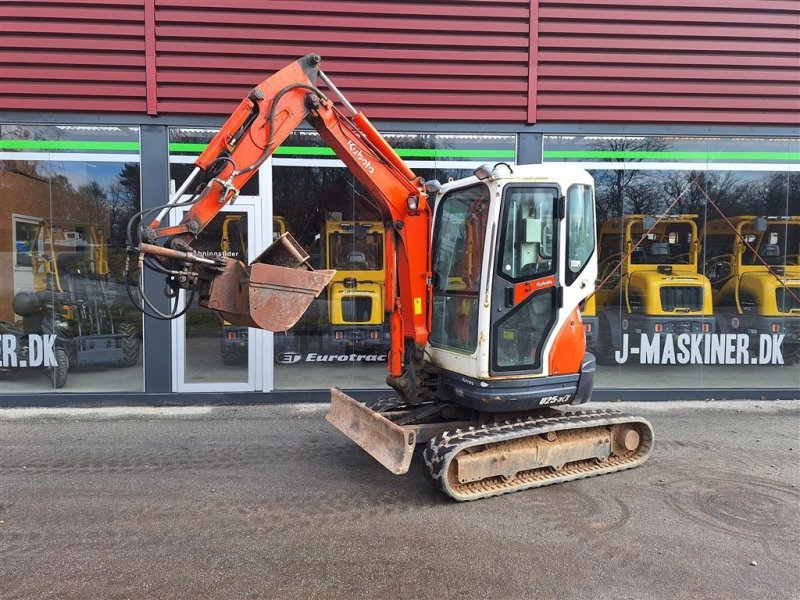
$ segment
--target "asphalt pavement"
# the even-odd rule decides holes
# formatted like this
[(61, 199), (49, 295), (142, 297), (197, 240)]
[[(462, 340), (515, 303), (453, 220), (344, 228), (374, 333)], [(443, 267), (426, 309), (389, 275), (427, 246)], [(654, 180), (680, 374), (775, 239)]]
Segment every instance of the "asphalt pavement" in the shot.
[(630, 471), (463, 504), (452, 502), (433, 489), (424, 477), (420, 457), (406, 476), (392, 476), (325, 422), (320, 404), (258, 407), (0, 410), (0, 599), (49, 598), (113, 599), (118, 598), (347, 598), (656, 599), (671, 598), (777, 599), (800, 598), (800, 402), (684, 403), (624, 403), (615, 406), (650, 419), (657, 434), (654, 455), (645, 465)]

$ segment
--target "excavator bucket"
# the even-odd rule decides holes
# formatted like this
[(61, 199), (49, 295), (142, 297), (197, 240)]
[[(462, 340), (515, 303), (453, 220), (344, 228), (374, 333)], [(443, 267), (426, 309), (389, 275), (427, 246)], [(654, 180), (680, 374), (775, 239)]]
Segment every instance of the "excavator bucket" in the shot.
[(255, 264), (250, 267), (249, 298), (249, 314), (258, 327), (275, 332), (285, 331), (293, 326), (304, 314), (315, 297), (319, 295), (332, 278), (334, 271), (314, 271), (300, 270), (263, 264)]
[(214, 278), (207, 303), (208, 308), (218, 311), (230, 324), (254, 327), (276, 332), (285, 331), (293, 326), (304, 314), (315, 297), (319, 295), (336, 272), (329, 270), (314, 270), (308, 265), (309, 257), (288, 232), (270, 246), (249, 267), (238, 261), (229, 260), (221, 273)]
[(400, 475), (408, 471), (413, 455), (416, 442), (416, 435), (414, 431), (403, 428), (344, 393), (337, 388), (331, 388), (331, 404), (325, 419), (338, 429), (394, 474)]

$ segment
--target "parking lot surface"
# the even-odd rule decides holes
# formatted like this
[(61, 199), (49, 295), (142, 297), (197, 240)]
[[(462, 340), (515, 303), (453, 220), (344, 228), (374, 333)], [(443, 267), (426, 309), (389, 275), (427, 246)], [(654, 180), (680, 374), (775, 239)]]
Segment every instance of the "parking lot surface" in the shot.
[(423, 598), (732, 598), (736, 599), (797, 598), (800, 594), (800, 440), (800, 403), (794, 402), (691, 403), (625, 403), (617, 407), (649, 418), (657, 434), (653, 457), (639, 469), (465, 504), (453, 503), (428, 485), (418, 456), (406, 476), (392, 476), (325, 422), (321, 405), (162, 409), (0, 410), (0, 598)]

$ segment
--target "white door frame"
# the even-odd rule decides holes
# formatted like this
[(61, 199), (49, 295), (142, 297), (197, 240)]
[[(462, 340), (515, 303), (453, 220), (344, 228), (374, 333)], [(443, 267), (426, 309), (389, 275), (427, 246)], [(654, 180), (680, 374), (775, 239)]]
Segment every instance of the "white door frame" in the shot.
[[(185, 316), (171, 320), (172, 356), (172, 391), (177, 392), (229, 392), (268, 391), (272, 389), (273, 382), (272, 363), (272, 333), (250, 327), (248, 334), (248, 377), (246, 382), (227, 382), (189, 383), (185, 382), (186, 370), (185, 360), (186, 354), (186, 341)], [(221, 212), (242, 212), (247, 214), (248, 225), (247, 236), (247, 249), (248, 257), (255, 257), (264, 249), (264, 240), (271, 240), (271, 217), (265, 218), (264, 204), (261, 198), (252, 196), (240, 196), (233, 205), (224, 207)], [(177, 208), (170, 212), (171, 224), (177, 224), (188, 208)], [(181, 289), (178, 306), (182, 306), (185, 301), (185, 291)], [(262, 197), (267, 190), (271, 195), (271, 187), (266, 189), (261, 185)], [(269, 228), (264, 227), (264, 223), (270, 223)]]

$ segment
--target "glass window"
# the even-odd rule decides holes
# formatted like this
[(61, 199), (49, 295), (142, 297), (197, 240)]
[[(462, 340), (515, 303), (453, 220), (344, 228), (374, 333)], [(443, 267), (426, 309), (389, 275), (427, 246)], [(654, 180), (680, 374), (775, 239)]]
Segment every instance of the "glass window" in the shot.
[(567, 198), (567, 259), (566, 284), (571, 285), (583, 269), (594, 251), (595, 239), (594, 206), (594, 200), (591, 187), (583, 185), (572, 185), (568, 191)]
[[(594, 136), (544, 136), (544, 161), (572, 162), (589, 170), (595, 179), (601, 286), (595, 297), (596, 310), (583, 316), (595, 320), (590, 348), (599, 360), (597, 387), (628, 388), (650, 386), (655, 367), (670, 387), (752, 387), (752, 381), (769, 381), (772, 388), (800, 388), (800, 312), (779, 310), (794, 301), (792, 286), (786, 283), (800, 276), (796, 258), (800, 252), (800, 138), (648, 136), (598, 135)], [(651, 229), (665, 215), (670, 217)]]
[(508, 371), (540, 368), (545, 334), (549, 332), (552, 326), (556, 312), (555, 307), (555, 287), (534, 293), (529, 296), (496, 324), (493, 347), (494, 369), (498, 371)]
[[(272, 157), (273, 214), (307, 251), (315, 268), (334, 268), (338, 273), (294, 328), (287, 332), (274, 335), (275, 375), (275, 389), (327, 388), (333, 380), (346, 387), (384, 388), (389, 341), (388, 315), (386, 309), (393, 300), (385, 297), (385, 245), (391, 232), (384, 227), (388, 217), (315, 131), (298, 130), (289, 135)], [(486, 162), (514, 162), (517, 136), (504, 134), (471, 135), (381, 132), (414, 173), (424, 179), (446, 182), (471, 176), (476, 168)], [(442, 313), (433, 319), (441, 326), (444, 313), (459, 315), (455, 327), (461, 330), (446, 342), (462, 349), (472, 345), (472, 320), (477, 308), (473, 299), (453, 288), (452, 298), (436, 300)], [(474, 286), (481, 269), (479, 254), (451, 277), (445, 277), (444, 284), (456, 287)], [(349, 228), (355, 223), (370, 226), (365, 235)], [(309, 365), (303, 376), (298, 378), (298, 370)], [(171, 154), (182, 149), (171, 144)], [(472, 229), (471, 237), (478, 239), (477, 229)]]
[(14, 255), (14, 264), (15, 268), (32, 268), (31, 253), (37, 222), (33, 220), (22, 217), (14, 216), (14, 245), (13, 249)]
[(434, 295), (430, 343), (435, 346), (470, 354), (477, 349), (478, 323), (482, 260), (489, 206), (489, 190), (483, 183), (450, 192), (441, 199), (434, 227), (433, 283)]
[(556, 262), (553, 250), (557, 231), (556, 204), (559, 194), (557, 189), (527, 186), (508, 186), (506, 191), (501, 228), (501, 245), (500, 262), (498, 271), (504, 278), (514, 281), (548, 275), (555, 273)]
[(361, 270), (383, 270), (384, 238), (382, 233), (368, 231), (369, 225), (346, 223), (342, 231), (332, 232), (329, 237), (330, 268), (334, 269)]
[(142, 317), (127, 297), (123, 277), (126, 254), (126, 223), (140, 208), (139, 132), (137, 127), (56, 125), (52, 126), (0, 125), (0, 279), (0, 375), (5, 393), (141, 391), (144, 387), (141, 357)]
[[(313, 268), (337, 270), (334, 278), (290, 331), (274, 334), (275, 389), (327, 388), (334, 379), (337, 384), (354, 387), (380, 387), (384, 384), (389, 343), (389, 333), (385, 293), (385, 252), (386, 234), (383, 215), (376, 204), (348, 170), (336, 167), (334, 160), (319, 161), (322, 166), (310, 166), (304, 158), (296, 165), (272, 166), (273, 214), (309, 254)], [(295, 148), (296, 139), (281, 147)], [(302, 377), (297, 375), (304, 365), (307, 369)]]
[[(192, 303), (185, 314), (184, 367), (184, 384), (205, 383), (246, 383), (248, 379), (248, 367), (250, 331), (249, 327), (232, 324), (217, 313), (200, 306), (196, 295), (189, 293), (186, 298), (192, 297)], [(200, 233), (192, 244), (193, 249), (204, 256), (226, 256), (248, 264), (248, 216), (246, 212), (227, 210), (216, 215)]]

